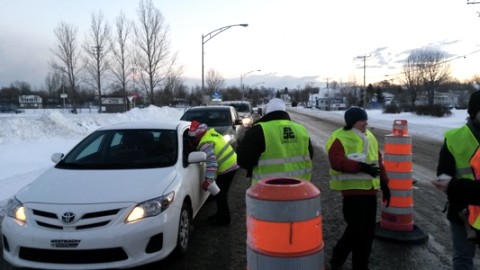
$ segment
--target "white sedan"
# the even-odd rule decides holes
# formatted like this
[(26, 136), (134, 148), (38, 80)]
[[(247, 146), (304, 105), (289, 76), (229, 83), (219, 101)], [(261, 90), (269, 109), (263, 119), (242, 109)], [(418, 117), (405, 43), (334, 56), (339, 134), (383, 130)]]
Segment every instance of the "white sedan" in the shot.
[(186, 139), (190, 122), (184, 121), (119, 124), (98, 129), (84, 139), (65, 155), (58, 153), (51, 157), (56, 164), (9, 200), (5, 219), (2, 224), (4, 257), (13, 266), (46, 269), (89, 269), (128, 268), (161, 260), (173, 252), (180, 254), (187, 252), (191, 231), (191, 223), (210, 194), (200, 187), (204, 177), (206, 155), (202, 152), (190, 152)]

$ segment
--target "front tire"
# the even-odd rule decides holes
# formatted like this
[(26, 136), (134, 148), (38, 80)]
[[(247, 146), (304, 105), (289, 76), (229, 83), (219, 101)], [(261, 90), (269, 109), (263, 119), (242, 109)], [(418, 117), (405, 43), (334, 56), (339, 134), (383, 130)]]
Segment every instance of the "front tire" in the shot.
[(186, 202), (184, 202), (181, 210), (178, 229), (177, 240), (177, 244), (174, 253), (177, 256), (181, 256), (187, 252), (190, 240), (191, 232), (192, 221), (192, 217), (190, 208)]

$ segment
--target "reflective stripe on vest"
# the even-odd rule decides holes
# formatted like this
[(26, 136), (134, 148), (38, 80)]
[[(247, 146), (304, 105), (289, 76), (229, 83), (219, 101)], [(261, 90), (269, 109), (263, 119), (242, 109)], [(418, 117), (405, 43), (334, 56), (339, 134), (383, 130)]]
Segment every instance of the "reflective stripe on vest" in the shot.
[[(345, 173), (329, 168), (330, 178), (330, 188), (333, 190), (348, 190), (355, 189), (368, 190), (373, 188), (377, 190), (380, 186), (380, 181), (379, 177), (374, 178), (366, 173)], [(364, 145), (363, 139), (358, 134), (351, 130), (345, 130), (341, 128), (333, 132), (326, 142), (325, 147), (328, 152), (335, 140), (339, 139), (344, 149), (345, 155), (356, 153), (362, 153)], [(368, 129), (366, 132), (369, 143), (369, 147), (365, 163), (378, 165), (378, 144), (376, 139)]]
[(214, 152), (217, 160), (218, 165), (217, 174), (219, 174), (225, 171), (229, 168), (236, 163), (237, 156), (230, 144), (224, 140), (222, 135), (217, 132), (213, 129), (209, 129), (201, 139), (199, 143), (199, 148), (203, 144), (208, 142), (212, 144), (214, 148)]
[(308, 147), (309, 141), (309, 137), (308, 132), (305, 127), (297, 123), (287, 120), (273, 120), (275, 121), (262, 122), (258, 123), (262, 128), (265, 140), (265, 151), (261, 154), (257, 166), (253, 167), (252, 178), (252, 185), (261, 179), (276, 177), (294, 177), (310, 181), (312, 170), (312, 162), (310, 158)]
[[(456, 173), (456, 178), (461, 178), (475, 180), (473, 172), (473, 166), (476, 164), (470, 164), (471, 160), (476, 156), (480, 159), (479, 143), (467, 125), (463, 125), (462, 127), (450, 130), (445, 133), (445, 136), (448, 149), (455, 159)], [(480, 231), (480, 207), (471, 205), (468, 206), (469, 212), (469, 218), (468, 218), (470, 225)]]

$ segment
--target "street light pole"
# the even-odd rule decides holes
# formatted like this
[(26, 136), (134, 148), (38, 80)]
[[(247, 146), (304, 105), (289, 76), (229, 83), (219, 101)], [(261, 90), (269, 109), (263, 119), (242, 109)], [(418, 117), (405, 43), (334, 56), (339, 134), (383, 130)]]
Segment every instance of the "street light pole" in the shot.
[(244, 100), (244, 94), (243, 79), (251, 73), (255, 72), (259, 72), (262, 70), (254, 70), (250, 71), (241, 75), (240, 78), (240, 88), (242, 96), (242, 100)]
[(248, 27), (248, 24), (236, 24), (234, 25), (230, 25), (222, 27), (212, 31), (209, 33), (205, 35), (202, 34), (202, 92), (203, 92), (205, 88), (204, 87), (204, 44), (214, 37), (222, 32), (227, 30), (232, 27), (237, 26)]

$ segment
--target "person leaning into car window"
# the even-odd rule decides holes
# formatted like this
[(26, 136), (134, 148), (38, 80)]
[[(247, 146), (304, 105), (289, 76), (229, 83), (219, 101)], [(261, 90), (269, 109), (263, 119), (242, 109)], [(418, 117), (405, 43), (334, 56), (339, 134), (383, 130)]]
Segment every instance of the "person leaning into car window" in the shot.
[(188, 133), (190, 141), (196, 150), (205, 152), (207, 156), (206, 165), (205, 180), (202, 186), (204, 190), (207, 190), (209, 185), (215, 181), (221, 191), (215, 197), (217, 205), (217, 213), (209, 217), (208, 220), (212, 225), (226, 225), (230, 224), (230, 213), (227, 195), (232, 181), (239, 166), (237, 164), (237, 156), (235, 152), (228, 142), (226, 142), (222, 135), (211, 128), (209, 129), (205, 123), (201, 123), (197, 121), (192, 121)]
[(311, 181), (313, 150), (308, 132), (304, 126), (298, 123), (291, 121), (284, 102), (278, 98), (273, 98), (267, 105), (266, 110), (266, 114), (254, 124), (251, 128), (247, 130), (244, 137), (237, 148), (238, 161), (239, 165), (247, 171), (247, 177), (251, 177), (252, 185), (261, 179), (277, 177), (292, 177)]

